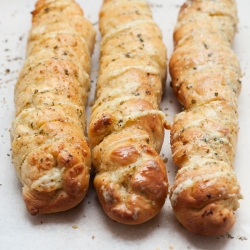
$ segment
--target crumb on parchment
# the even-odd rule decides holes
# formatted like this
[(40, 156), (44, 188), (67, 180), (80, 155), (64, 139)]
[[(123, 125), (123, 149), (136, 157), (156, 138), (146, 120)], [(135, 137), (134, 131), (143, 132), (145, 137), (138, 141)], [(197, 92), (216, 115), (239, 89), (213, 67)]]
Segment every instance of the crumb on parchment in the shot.
[[(225, 235), (228, 239), (233, 239), (242, 240), (240, 241), (248, 240), (246, 236), (239, 236), (239, 234), (236, 238), (236, 236), (232, 236), (231, 234), (227, 232)], [(220, 235), (220, 236), (215, 237), (218, 239), (220, 239), (222, 237), (224, 237), (224, 235)]]
[(248, 240), (246, 236), (237, 236), (237, 239), (242, 240), (240, 241)]
[(234, 237), (228, 233), (226, 234), (228, 238), (233, 239)]
[(168, 161), (168, 158), (164, 158), (163, 161), (165, 163), (169, 162)]

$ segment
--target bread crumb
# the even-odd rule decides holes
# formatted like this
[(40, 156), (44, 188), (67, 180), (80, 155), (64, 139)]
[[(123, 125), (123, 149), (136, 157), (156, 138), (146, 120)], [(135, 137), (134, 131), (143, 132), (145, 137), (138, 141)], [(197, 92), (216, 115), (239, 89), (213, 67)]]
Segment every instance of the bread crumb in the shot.
[(172, 249), (170, 250), (174, 249), (173, 246), (169, 246), (169, 249)]
[(237, 239), (242, 240), (240, 241), (248, 240), (246, 236), (237, 236)]
[(232, 239), (235, 238), (228, 233), (226, 233), (226, 234), (228, 238)]
[(73, 229), (77, 229), (79, 227), (77, 225), (73, 225), (72, 227)]
[(169, 162), (168, 161), (168, 158), (164, 158), (163, 161), (165, 163)]
[(93, 241), (95, 238), (95, 236), (92, 236)]
[(95, 103), (95, 100), (93, 99), (92, 99), (89, 104), (91, 108)]

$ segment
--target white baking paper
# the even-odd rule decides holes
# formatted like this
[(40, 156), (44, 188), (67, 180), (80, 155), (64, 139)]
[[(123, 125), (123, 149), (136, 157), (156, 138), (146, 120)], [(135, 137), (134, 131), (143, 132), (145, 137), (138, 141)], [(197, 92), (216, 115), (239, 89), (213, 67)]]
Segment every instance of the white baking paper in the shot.
[[(100, 205), (91, 181), (90, 187), (87, 196), (77, 207), (65, 212), (54, 214), (40, 215), (33, 217), (27, 212), (21, 194), (21, 185), (18, 179), (11, 161), (11, 148), (9, 132), (14, 115), (13, 93), (18, 74), (24, 62), (27, 37), (31, 24), (31, 12), (34, 8), (35, 0), (0, 0), (0, 153), (1, 157), (0, 172), (0, 249), (44, 249), (48, 250), (61, 249), (148, 249), (156, 250), (175, 249), (211, 249), (215, 250), (250, 249), (250, 179), (250, 169), (248, 165), (250, 161), (250, 56), (250, 0), (237, 0), (239, 19), (238, 31), (233, 46), (241, 64), (243, 75), (242, 79), (243, 85), (242, 92), (239, 99), (240, 130), (235, 165), (235, 169), (245, 198), (239, 202), (241, 206), (237, 211), (237, 222), (231, 231), (218, 237), (208, 237), (192, 234), (180, 225), (173, 214), (168, 198), (161, 212), (149, 222), (136, 226), (123, 225), (113, 221), (105, 215)], [(184, 0), (149, 0), (155, 20), (161, 28), (168, 51), (168, 57), (171, 56), (173, 47), (172, 36), (173, 30), (179, 9)], [(168, 77), (161, 107), (171, 123), (174, 115), (182, 109), (175, 99), (170, 88), (170, 77)], [(98, 31), (98, 14), (102, 0), (78, 0), (86, 15)], [(164, 159), (168, 158), (167, 166), (170, 184), (173, 184), (176, 167), (172, 164), (169, 140), (169, 132), (166, 131), (164, 144), (161, 154)], [(100, 34), (98, 33), (93, 62), (91, 78), (93, 82), (89, 102), (93, 99), (98, 69), (98, 65)], [(88, 115), (90, 110), (88, 105)]]

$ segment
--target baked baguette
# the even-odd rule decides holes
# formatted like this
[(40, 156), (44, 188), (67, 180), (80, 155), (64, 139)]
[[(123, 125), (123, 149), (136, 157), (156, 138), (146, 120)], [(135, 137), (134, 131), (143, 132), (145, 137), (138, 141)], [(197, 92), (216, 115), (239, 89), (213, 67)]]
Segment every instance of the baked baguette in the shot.
[(84, 19), (82, 9), (72, 0), (39, 0), (36, 4), (36, 8), (33, 12), (32, 26), (29, 36), (27, 50), (27, 58), (15, 87), (15, 97), (16, 117), (13, 123), (11, 132), (13, 159), (14, 164), (23, 186), (23, 196), (27, 209), (32, 215), (62, 211), (69, 209), (78, 204), (84, 197), (88, 188), (91, 159), (89, 146), (84, 135), (86, 122), (85, 117), (85, 107), (90, 85), (89, 75), (90, 73), (91, 59), (95, 38), (95, 31), (90, 22)]
[(242, 197), (240, 193), (240, 188), (233, 170), (233, 164), (237, 142), (238, 128), (237, 97), (240, 93), (241, 85), (240, 79), (241, 75), (240, 66), (235, 54), (230, 47), (236, 30), (237, 20), (236, 2), (232, 0), (190, 0), (183, 5), (180, 11), (177, 24), (174, 33), (175, 50), (170, 61), (170, 71), (174, 93), (181, 104), (187, 109), (176, 115), (171, 131), (171, 144), (174, 163), (179, 167), (174, 185), (171, 189), (170, 197), (173, 209), (178, 219), (187, 229), (196, 234), (211, 235), (217, 235), (227, 232), (235, 222), (235, 216), (234, 212), (239, 206), (238, 200)]
[(165, 119), (164, 115), (159, 109), (163, 85), (166, 79), (166, 49), (162, 42), (162, 36), (160, 30), (154, 22), (147, 2), (142, 0), (131, 1), (127, 0), (105, 0), (100, 12), (100, 29), (102, 36), (101, 46), (100, 66), (96, 92), (96, 101), (92, 109), (89, 131), (89, 137), (92, 148), (92, 163), (96, 172), (94, 183), (99, 199), (107, 215), (115, 221), (126, 224), (139, 224), (151, 219), (163, 207), (168, 191), (168, 182), (164, 163), (158, 154), (163, 143)]

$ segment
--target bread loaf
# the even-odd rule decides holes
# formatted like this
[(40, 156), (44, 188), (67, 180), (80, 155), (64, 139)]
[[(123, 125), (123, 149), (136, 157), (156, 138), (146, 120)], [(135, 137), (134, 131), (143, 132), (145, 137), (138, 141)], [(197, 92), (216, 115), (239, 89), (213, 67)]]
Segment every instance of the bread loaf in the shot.
[(161, 32), (153, 20), (150, 9), (146, 1), (142, 0), (131, 1), (127, 0), (105, 0), (100, 12), (100, 29), (102, 36), (101, 46), (100, 66), (96, 92), (96, 100), (92, 110), (89, 131), (89, 137), (92, 149), (92, 162), (96, 173), (94, 184), (100, 201), (106, 214), (113, 220), (126, 224), (137, 224), (147, 221), (157, 214), (164, 204), (168, 191), (168, 182), (164, 162), (158, 154), (161, 148), (164, 136), (164, 123), (167, 127), (163, 112), (159, 111), (159, 106), (166, 77), (166, 49), (162, 42)]
[(90, 22), (84, 19), (82, 9), (72, 0), (39, 0), (36, 4), (36, 9), (32, 13), (32, 26), (29, 36), (27, 50), (27, 58), (15, 87), (15, 97), (16, 117), (13, 123), (11, 132), (13, 159), (14, 164), (23, 186), (23, 196), (27, 209), (32, 215), (62, 211), (69, 209), (78, 204), (84, 197), (88, 188), (91, 156), (89, 146), (84, 135), (86, 123), (85, 116), (85, 106), (90, 86), (89, 76), (91, 63), (90, 59), (94, 44), (95, 32)]
[(181, 223), (193, 233), (207, 235), (218, 235), (227, 232), (235, 222), (235, 211), (239, 206), (238, 199), (242, 198), (237, 180), (233, 168), (238, 132), (238, 121), (237, 100), (241, 87), (241, 75), (240, 66), (236, 56), (230, 47), (235, 33), (238, 20), (235, 1), (231, 0), (189, 0), (183, 5), (180, 11), (174, 33), (175, 50), (170, 61), (170, 71), (174, 93), (181, 104), (185, 107), (184, 111), (176, 115), (171, 131), (171, 143), (174, 162), (179, 168), (174, 185), (171, 189), (170, 197), (174, 212)]

